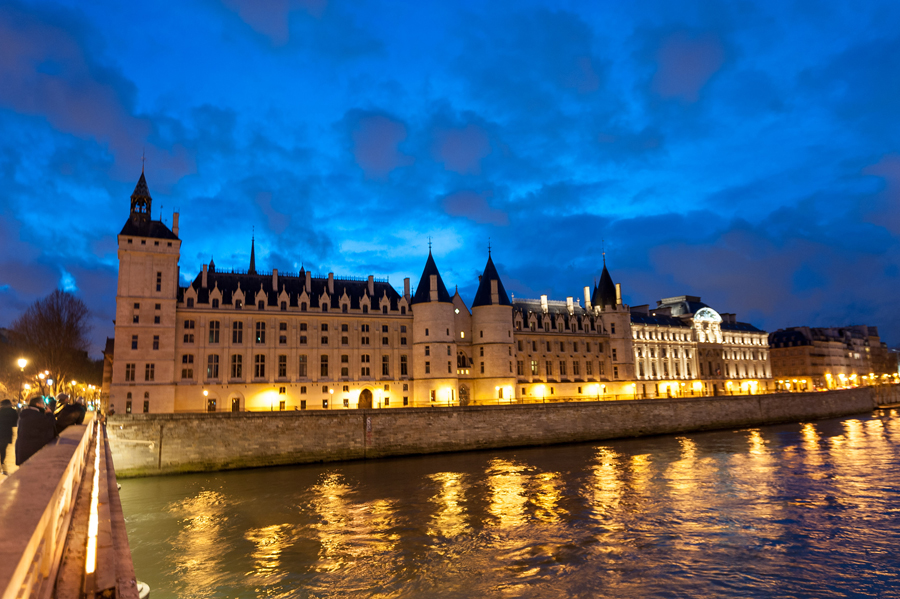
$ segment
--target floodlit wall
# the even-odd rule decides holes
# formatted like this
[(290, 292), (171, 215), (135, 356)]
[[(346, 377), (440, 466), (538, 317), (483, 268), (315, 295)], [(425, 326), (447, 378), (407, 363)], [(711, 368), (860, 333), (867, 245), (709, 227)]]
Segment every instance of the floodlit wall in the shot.
[(109, 417), (108, 432), (118, 476), (134, 476), (357, 459), (522, 446), (543, 445), (705, 430), (735, 428), (840, 416), (868, 412), (878, 405), (900, 401), (897, 387), (890, 387), (880, 395), (867, 388), (828, 392), (705, 398), (437, 408), (345, 411), (337, 412), (248, 412), (197, 414), (146, 414), (118, 415)]

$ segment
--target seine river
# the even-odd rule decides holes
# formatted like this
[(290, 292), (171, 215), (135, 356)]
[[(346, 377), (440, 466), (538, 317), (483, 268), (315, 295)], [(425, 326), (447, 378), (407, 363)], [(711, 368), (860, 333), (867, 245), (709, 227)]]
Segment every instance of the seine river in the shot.
[(278, 597), (900, 597), (900, 416), (895, 412), (778, 426), (561, 446), (123, 480), (121, 493), (137, 577), (151, 585), (153, 598)]

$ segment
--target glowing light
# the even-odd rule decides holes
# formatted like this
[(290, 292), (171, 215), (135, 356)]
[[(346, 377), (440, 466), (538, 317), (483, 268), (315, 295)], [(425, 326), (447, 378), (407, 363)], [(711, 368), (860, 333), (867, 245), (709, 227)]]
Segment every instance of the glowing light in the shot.
[(100, 430), (98, 425), (95, 433), (96, 439), (94, 469), (91, 496), (90, 513), (86, 561), (85, 569), (87, 574), (91, 574), (95, 572), (96, 566), (96, 559), (97, 539), (99, 524), (98, 506), (99, 500), (99, 486)]
[(205, 390), (204, 388), (203, 393), (204, 397), (207, 397), (209, 394), (208, 390)]
[(20, 358), (16, 361), (20, 369), (24, 370), (24, 369), (28, 362), (28, 360), (24, 358)]

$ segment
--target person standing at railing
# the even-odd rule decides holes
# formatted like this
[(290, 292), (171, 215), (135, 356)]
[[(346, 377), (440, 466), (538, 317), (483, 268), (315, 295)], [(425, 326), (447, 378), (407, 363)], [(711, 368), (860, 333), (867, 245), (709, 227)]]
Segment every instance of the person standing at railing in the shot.
[(55, 438), (55, 422), (53, 414), (46, 406), (43, 399), (39, 394), (29, 399), (29, 405), (19, 414), (16, 447), (16, 465), (19, 466)]
[(68, 394), (59, 394), (58, 401), (61, 406), (57, 411), (55, 415), (55, 433), (57, 436), (66, 428), (74, 424), (78, 424), (81, 419), (83, 422), (83, 414), (80, 408), (72, 402)]
[(6, 454), (8, 445), (12, 442), (13, 428), (16, 427), (18, 419), (18, 412), (13, 408), (10, 400), (5, 399), (0, 402), (0, 471), (3, 475), (8, 474), (8, 469), (6, 465)]

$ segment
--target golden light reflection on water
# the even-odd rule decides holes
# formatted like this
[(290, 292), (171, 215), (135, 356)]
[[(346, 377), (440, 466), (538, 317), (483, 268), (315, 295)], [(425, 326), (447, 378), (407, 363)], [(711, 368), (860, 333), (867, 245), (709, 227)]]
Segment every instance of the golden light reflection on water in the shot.
[(245, 539), (253, 543), (255, 548), (251, 556), (254, 561), (254, 567), (251, 573), (262, 577), (270, 577), (278, 571), (281, 553), (292, 544), (291, 533), (291, 528), (289, 524), (280, 524), (259, 528), (251, 529), (245, 533)]
[(810, 466), (821, 466), (823, 462), (822, 452), (820, 446), (820, 436), (814, 424), (807, 423), (802, 426), (801, 433), (803, 440), (803, 446), (805, 450), (805, 462)]
[(225, 515), (225, 497), (221, 492), (203, 490), (194, 496), (169, 506), (168, 510), (179, 518), (180, 531), (172, 545), (174, 557), (173, 562), (176, 575), (189, 588), (205, 588), (218, 572), (221, 556), (222, 528), (227, 519)]
[(437, 510), (431, 518), (427, 532), (430, 537), (440, 536), (450, 538), (470, 532), (470, 527), (466, 521), (466, 511), (462, 504), (465, 492), (468, 487), (463, 481), (464, 475), (456, 472), (442, 472), (429, 475), (428, 478), (438, 484), (438, 490), (429, 500), (437, 506)]
[(333, 472), (324, 474), (319, 483), (311, 489), (311, 505), (319, 520), (310, 526), (315, 531), (320, 547), (316, 571), (333, 572), (351, 565), (358, 565), (370, 559), (381, 560), (386, 555), (394, 552), (399, 536), (391, 531), (396, 507), (391, 500), (377, 499), (369, 502), (359, 503), (353, 501), (355, 490), (346, 483), (342, 475)]
[(487, 511), (493, 517), (497, 527), (504, 528), (519, 526), (526, 522), (525, 507), (528, 500), (525, 490), (526, 477), (523, 473), (526, 467), (509, 460), (496, 458), (490, 461), (486, 474), (490, 491), (490, 504)]
[(598, 450), (591, 468), (593, 484), (589, 489), (589, 495), (588, 499), (593, 508), (593, 515), (605, 520), (617, 509), (622, 498), (624, 486), (621, 476), (621, 471), (618, 463), (619, 455), (609, 448), (601, 446)]
[(691, 501), (696, 488), (696, 471), (695, 473), (697, 447), (694, 441), (685, 437), (677, 437), (681, 450), (680, 459), (671, 462), (666, 470), (664, 475), (668, 481), (670, 488), (670, 493), (673, 498), (680, 501)]
[(567, 511), (558, 505), (563, 495), (562, 489), (564, 484), (559, 474), (554, 472), (544, 472), (535, 476), (536, 487), (532, 501), (535, 507), (535, 518), (547, 523), (557, 522), (561, 516), (567, 515)]

